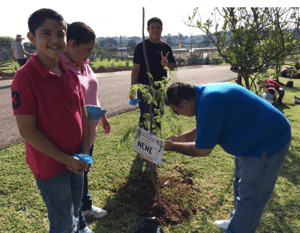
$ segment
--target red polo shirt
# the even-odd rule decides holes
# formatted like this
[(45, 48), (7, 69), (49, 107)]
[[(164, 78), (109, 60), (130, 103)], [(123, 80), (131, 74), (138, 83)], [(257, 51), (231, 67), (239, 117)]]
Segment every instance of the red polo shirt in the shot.
[[(34, 54), (27, 64), (18, 70), (11, 85), (13, 109), (14, 115), (34, 115), (36, 118), (36, 128), (40, 131), (60, 150), (64, 153), (70, 155), (81, 152), (80, 149), (83, 133), (82, 124), (82, 117), (81, 108), (84, 104), (84, 98), (80, 83), (76, 75), (66, 69), (62, 62), (58, 62), (64, 72), (62, 77), (50, 71), (43, 67)], [(37, 150), (25, 141), (26, 151), (26, 160), (33, 173), (35, 178), (42, 180), (60, 174), (66, 170), (66, 166)]]
[(273, 80), (264, 80), (267, 82), (266, 87), (267, 88), (274, 87), (276, 90), (280, 88), (281, 87), (280, 84)]

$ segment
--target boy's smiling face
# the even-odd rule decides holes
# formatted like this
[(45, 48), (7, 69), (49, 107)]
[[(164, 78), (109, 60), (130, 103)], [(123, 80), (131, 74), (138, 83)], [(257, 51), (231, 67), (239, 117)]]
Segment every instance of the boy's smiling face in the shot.
[(150, 24), (149, 28), (147, 28), (147, 29), (149, 33), (149, 37), (150, 41), (154, 42), (155, 43), (159, 43), (160, 41), (161, 34), (163, 29), (162, 28), (160, 24), (161, 23), (155, 22), (154, 22)]
[(66, 47), (66, 36), (67, 28), (66, 24), (52, 19), (46, 19), (44, 23), (39, 27), (35, 30), (35, 35), (29, 32), (28, 37), (31, 42), (36, 48), (37, 52), (37, 56), (41, 62), (50, 62), (57, 61), (61, 54), (65, 51)]

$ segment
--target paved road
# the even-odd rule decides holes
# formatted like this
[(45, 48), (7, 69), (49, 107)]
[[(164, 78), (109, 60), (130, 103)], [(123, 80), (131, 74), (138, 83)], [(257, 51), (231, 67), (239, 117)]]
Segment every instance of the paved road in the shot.
[[(120, 71), (122, 72), (106, 73), (98, 73), (97, 75), (99, 84), (98, 93), (102, 108), (107, 110), (107, 116), (110, 117), (136, 108), (129, 105), (128, 102), (129, 100), (127, 96), (130, 88), (130, 77), (131, 71)], [(23, 140), (20, 136), (17, 127), (15, 117), (13, 116), (11, 104), (10, 80), (0, 81), (0, 145), (0, 150), (14, 144), (22, 142)], [(216, 66), (186, 67), (180, 67), (176, 75), (181, 82), (193, 84), (203, 84), (215, 82), (222, 82), (234, 79), (237, 75), (229, 70), (230, 66)]]

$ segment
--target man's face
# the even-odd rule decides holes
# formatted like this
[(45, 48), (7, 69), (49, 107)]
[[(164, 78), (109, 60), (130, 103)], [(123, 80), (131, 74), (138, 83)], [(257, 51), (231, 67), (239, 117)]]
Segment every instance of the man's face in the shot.
[(169, 106), (174, 113), (175, 114), (179, 116), (180, 115), (186, 116), (189, 117), (195, 116), (195, 110), (194, 105), (190, 102), (186, 100), (183, 100), (181, 104), (183, 106), (179, 107), (175, 106), (174, 104), (170, 104)]
[(44, 61), (49, 61), (54, 59), (55, 60), (59, 58), (61, 54), (65, 51), (66, 47), (66, 33), (67, 29), (65, 24), (62, 23), (55, 20), (50, 19), (46, 19), (44, 23), (39, 27), (35, 30), (35, 35), (29, 32), (28, 37), (33, 45), (36, 47), (37, 53), (37, 57)]
[(149, 37), (150, 41), (155, 42), (159, 42), (160, 40), (161, 35), (162, 31), (162, 27), (161, 27), (160, 23), (156, 22), (152, 22), (154, 23), (151, 23), (149, 28), (147, 29), (149, 33)]

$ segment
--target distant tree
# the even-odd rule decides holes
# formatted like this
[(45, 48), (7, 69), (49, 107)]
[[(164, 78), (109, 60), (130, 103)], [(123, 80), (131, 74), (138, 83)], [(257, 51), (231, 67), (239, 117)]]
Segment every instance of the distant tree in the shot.
[(132, 40), (132, 38), (128, 43), (128, 47), (132, 49), (134, 49), (137, 43), (136, 44), (136, 40)]
[[(256, 76), (264, 72), (271, 66), (277, 66), (277, 72), (279, 72), (279, 68), (288, 55), (294, 55), (299, 53), (298, 46), (300, 44), (299, 33), (299, 8), (216, 8), (215, 12), (214, 19), (208, 19), (204, 22), (200, 19), (195, 22), (196, 16), (198, 12), (198, 8), (194, 9), (194, 14), (189, 18), (187, 23), (191, 26), (197, 27), (206, 34), (226, 62), (231, 64), (238, 69), (238, 76), (237, 83), (241, 84), (243, 78), (246, 86), (249, 90), (252, 85), (256, 86), (255, 82)], [(216, 21), (218, 15), (222, 20)]]
[(106, 49), (110, 47), (117, 47), (119, 44), (117, 40), (113, 38), (105, 38), (100, 40), (100, 45), (101, 47)]
[(184, 37), (183, 34), (179, 33), (178, 34), (179, 38), (178, 38), (180, 41), (184, 41)]
[(176, 44), (174, 38), (169, 34), (166, 39), (166, 43), (171, 46), (174, 46)]

